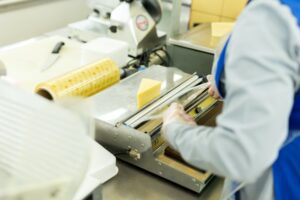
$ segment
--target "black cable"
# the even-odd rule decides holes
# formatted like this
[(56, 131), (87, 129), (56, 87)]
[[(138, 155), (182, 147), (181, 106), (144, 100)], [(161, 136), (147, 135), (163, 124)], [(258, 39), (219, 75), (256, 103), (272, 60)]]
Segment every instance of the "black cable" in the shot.
[[(168, 52), (166, 50), (164, 45), (163, 47), (159, 46), (161, 47), (154, 47), (156, 48), (146, 50), (144, 53), (137, 57), (132, 60), (129, 61), (124, 68), (127, 68), (132, 67), (137, 68), (141, 66), (149, 67), (149, 66), (151, 55), (153, 52), (163, 63), (163, 65), (170, 66), (172, 61), (170, 56)], [(158, 51), (163, 51), (165, 54), (167, 58), (168, 59), (164, 59), (161, 55), (159, 55)]]
[(132, 60), (128, 61), (124, 68), (128, 68), (132, 66), (133, 64), (133, 67), (137, 68), (137, 65), (139, 65), (139, 59), (137, 58), (133, 58)]
[(161, 50), (165, 53), (168, 61), (168, 65), (167, 66), (173, 65), (172, 64), (172, 60), (170, 55), (166, 49), (162, 48)]
[(166, 49), (166, 45), (165, 45), (161, 47), (154, 48), (152, 52), (155, 53), (155, 52), (157, 53), (159, 51), (163, 51), (165, 53), (167, 60), (163, 59), (163, 60), (161, 59), (162, 58), (160, 55), (156, 55), (158, 54), (155, 55), (160, 56), (161, 58), (160, 59), (160, 60), (161, 60), (164, 62), (164, 65), (169, 66), (170, 66), (172, 61), (170, 55), (167, 51)]
[(150, 58), (150, 56), (153, 51), (151, 50), (147, 50), (142, 54), (140, 62), (140, 65), (143, 65), (147, 67), (149, 66)]
[(162, 61), (162, 65), (168, 65), (167, 61), (160, 55), (159, 55), (158, 51), (161, 51), (159, 50), (154, 52), (153, 53), (158, 57), (160, 57), (158, 58)]

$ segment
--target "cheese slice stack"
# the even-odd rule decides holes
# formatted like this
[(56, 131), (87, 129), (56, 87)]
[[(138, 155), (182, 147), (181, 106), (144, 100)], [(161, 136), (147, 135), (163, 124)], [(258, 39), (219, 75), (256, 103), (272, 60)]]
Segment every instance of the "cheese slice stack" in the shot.
[(160, 96), (161, 88), (161, 82), (156, 80), (148, 79), (142, 79), (139, 89), (137, 93), (137, 103), (138, 109), (140, 109), (149, 103), (156, 98)]

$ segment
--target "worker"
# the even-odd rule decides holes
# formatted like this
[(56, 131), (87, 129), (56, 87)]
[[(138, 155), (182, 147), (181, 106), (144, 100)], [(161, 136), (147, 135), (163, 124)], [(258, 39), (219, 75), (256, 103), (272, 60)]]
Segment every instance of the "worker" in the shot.
[(217, 126), (213, 128), (196, 125), (192, 118), (186, 114), (182, 105), (172, 104), (164, 115), (163, 134), (170, 145), (177, 150), (187, 162), (199, 168), (209, 171), (226, 178), (222, 199), (261, 200), (291, 200), (300, 199), (300, 49), (300, 0), (252, 0), (246, 7), (239, 17), (231, 34), (214, 65), (214, 79), (210, 93), (215, 96), (219, 95), (223, 98), (224, 104), (223, 111), (217, 118)]

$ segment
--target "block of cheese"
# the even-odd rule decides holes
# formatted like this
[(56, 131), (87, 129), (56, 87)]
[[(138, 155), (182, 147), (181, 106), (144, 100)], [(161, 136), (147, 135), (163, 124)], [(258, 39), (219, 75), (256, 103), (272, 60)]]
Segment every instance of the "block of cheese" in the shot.
[(233, 4), (233, 1), (231, 0), (223, 0), (223, 4), (222, 15), (223, 17), (234, 18), (236, 19), (240, 14), (246, 5), (248, 1), (249, 0), (235, 0)]
[(191, 8), (190, 23), (190, 28), (194, 27), (196, 25), (203, 24), (201, 23), (216, 22), (235, 21), (240, 14), (244, 8), (248, 1), (249, 0), (234, 0), (234, 4), (232, 0), (192, 0)]
[[(211, 14), (216, 16), (220, 16), (222, 12), (224, 0), (193, 0), (191, 6), (192, 10), (199, 11), (207, 14)], [(234, 4), (233, 2), (232, 4)]]
[(215, 22), (211, 24), (212, 36), (215, 37), (222, 37), (227, 34), (231, 32), (235, 23), (229, 22)]
[(140, 84), (139, 89), (137, 93), (137, 103), (138, 109), (140, 109), (146, 105), (159, 96), (160, 96), (161, 88), (161, 81), (154, 80), (150, 79), (142, 79), (141, 83)]

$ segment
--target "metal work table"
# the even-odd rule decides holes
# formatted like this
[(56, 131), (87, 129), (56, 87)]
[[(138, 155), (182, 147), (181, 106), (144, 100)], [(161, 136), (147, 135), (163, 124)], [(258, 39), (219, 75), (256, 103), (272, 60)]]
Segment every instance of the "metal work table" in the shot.
[(215, 54), (218, 48), (224, 39), (225, 38), (213, 37), (211, 33), (212, 32), (211, 23), (206, 23), (201, 25), (200, 25), (190, 30), (185, 33), (169, 39), (169, 43), (174, 45), (181, 46), (186, 48), (208, 53), (213, 54)]
[[(219, 200), (222, 189), (223, 183), (223, 179), (217, 178), (211, 182), (208, 186), (200, 195), (177, 185), (157, 176), (121, 161), (118, 161), (117, 164), (119, 169), (119, 173), (113, 178), (100, 187), (100, 191), (95, 191), (103, 194), (97, 198), (93, 199), (98, 200), (165, 200)], [(69, 32), (68, 33), (68, 29), (65, 28), (60, 30), (50, 33), (34, 39), (34, 40), (38, 40), (44, 38), (48, 36), (56, 35), (67, 36)], [(10, 47), (0, 49), (3, 51), (13, 48), (13, 46), (8, 46)], [(183, 60), (187, 60), (181, 58)]]
[(223, 183), (223, 179), (217, 177), (200, 195), (185, 189), (177, 185), (172, 183), (152, 174), (128, 164), (122, 161), (118, 161), (117, 165), (119, 169), (117, 176), (105, 183), (102, 187), (102, 199), (105, 200), (184, 200), (218, 200), (221, 194)]

